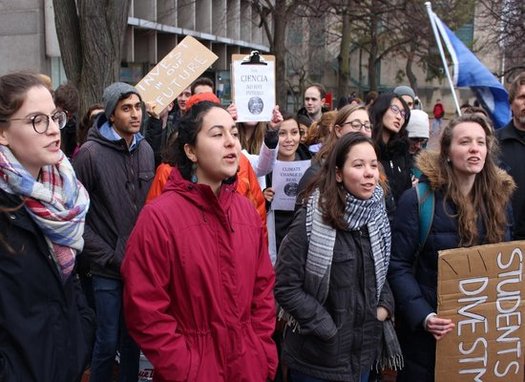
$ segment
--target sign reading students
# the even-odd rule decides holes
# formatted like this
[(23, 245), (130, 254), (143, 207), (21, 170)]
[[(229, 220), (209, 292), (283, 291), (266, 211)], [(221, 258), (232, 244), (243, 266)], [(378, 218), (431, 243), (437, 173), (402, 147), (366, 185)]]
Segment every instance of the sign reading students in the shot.
[(160, 112), (209, 67), (219, 58), (193, 37), (187, 36), (154, 67), (135, 87), (139, 91), (144, 102), (155, 104), (155, 110)]
[(274, 56), (260, 56), (257, 51), (253, 51), (250, 56), (246, 56), (237, 54), (232, 56), (233, 99), (236, 106), (238, 115), (237, 122), (245, 122), (270, 121), (272, 118), (272, 111), (275, 105), (275, 63)]
[(438, 275), (438, 315), (442, 318), (450, 318), (455, 324), (456, 329), (437, 342), (435, 376), (436, 382), (488, 381), (522, 382), (524, 377), (525, 309), (524, 303), (525, 285), (523, 278), (525, 258), (525, 241), (510, 242), (449, 250), (439, 252)]

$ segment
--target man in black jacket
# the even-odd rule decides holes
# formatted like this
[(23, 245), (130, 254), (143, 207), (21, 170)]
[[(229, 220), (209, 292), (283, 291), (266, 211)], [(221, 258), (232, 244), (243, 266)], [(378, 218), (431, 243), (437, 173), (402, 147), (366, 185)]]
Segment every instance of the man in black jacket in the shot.
[(509, 90), (509, 97), (513, 118), (506, 127), (496, 131), (496, 136), (498, 137), (501, 149), (501, 165), (513, 178), (517, 186), (517, 188), (513, 195), (512, 202), (514, 221), (513, 239), (517, 240), (521, 240), (525, 239), (525, 166), (523, 166), (525, 159), (525, 72), (521, 72), (513, 82)]
[(93, 277), (92, 283), (95, 300), (97, 327), (91, 367), (90, 382), (110, 382), (116, 350), (120, 347), (120, 381), (137, 381), (138, 377), (140, 351), (127, 332), (122, 315), (122, 283), (120, 275), (120, 268), (124, 255), (126, 243), (140, 211), (143, 206), (154, 175), (154, 159), (153, 150), (140, 133), (144, 107), (142, 100), (136, 89), (128, 84), (117, 82), (107, 87), (103, 93), (104, 110), (89, 133), (74, 162), (74, 167), (78, 177), (90, 194), (91, 204), (87, 217), (84, 236), (85, 246), (82, 255), (88, 259)]

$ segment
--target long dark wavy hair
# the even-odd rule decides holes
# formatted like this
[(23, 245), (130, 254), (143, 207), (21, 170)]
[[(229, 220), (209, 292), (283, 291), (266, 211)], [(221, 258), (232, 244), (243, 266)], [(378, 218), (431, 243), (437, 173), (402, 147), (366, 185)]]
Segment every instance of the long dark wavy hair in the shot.
[(321, 209), (324, 222), (336, 229), (345, 229), (347, 225), (345, 221), (344, 216), (348, 191), (337, 182), (336, 177), (336, 169), (342, 169), (346, 161), (348, 154), (353, 147), (362, 143), (368, 143), (375, 149), (373, 141), (368, 137), (359, 132), (351, 132), (343, 136), (338, 140), (330, 154), (324, 162), (322, 168), (313, 180), (307, 187), (305, 193), (305, 202), (309, 197), (318, 187), (321, 197), (319, 203)]

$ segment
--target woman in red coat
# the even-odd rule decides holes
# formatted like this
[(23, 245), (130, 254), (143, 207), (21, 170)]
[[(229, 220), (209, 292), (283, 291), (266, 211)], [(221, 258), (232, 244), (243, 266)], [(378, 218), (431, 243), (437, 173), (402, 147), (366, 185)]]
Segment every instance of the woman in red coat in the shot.
[(154, 381), (265, 381), (274, 375), (277, 363), (276, 347), (272, 339), (275, 319), (275, 304), (273, 296), (274, 274), (264, 239), (261, 221), (252, 204), (235, 191), (235, 177), (241, 153), (237, 129), (230, 115), (218, 105), (206, 101), (193, 106), (187, 117), (181, 121), (175, 148), (178, 160), (163, 193), (144, 208), (130, 237), (123, 266), (125, 319), (130, 333), (155, 368)]

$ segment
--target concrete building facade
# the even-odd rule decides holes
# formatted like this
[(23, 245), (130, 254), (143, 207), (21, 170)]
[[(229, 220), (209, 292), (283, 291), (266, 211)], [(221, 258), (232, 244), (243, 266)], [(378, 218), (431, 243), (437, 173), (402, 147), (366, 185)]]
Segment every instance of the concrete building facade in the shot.
[[(248, 54), (252, 49), (268, 53), (269, 47), (262, 29), (258, 25), (256, 12), (252, 8), (250, 0), (131, 0), (126, 34), (124, 44), (121, 72), (121, 80), (135, 84), (157, 63), (186, 36), (190, 35), (196, 38), (219, 57), (206, 74), (216, 80), (217, 84), (225, 83), (224, 92), (229, 91), (229, 72), (232, 54)], [(25, 69), (36, 71), (50, 75), (55, 87), (66, 80), (60, 57), (59, 47), (55, 27), (53, 0), (1, 0), (0, 5), (0, 49), (3, 53), (0, 62), (0, 75), (15, 70)]]

